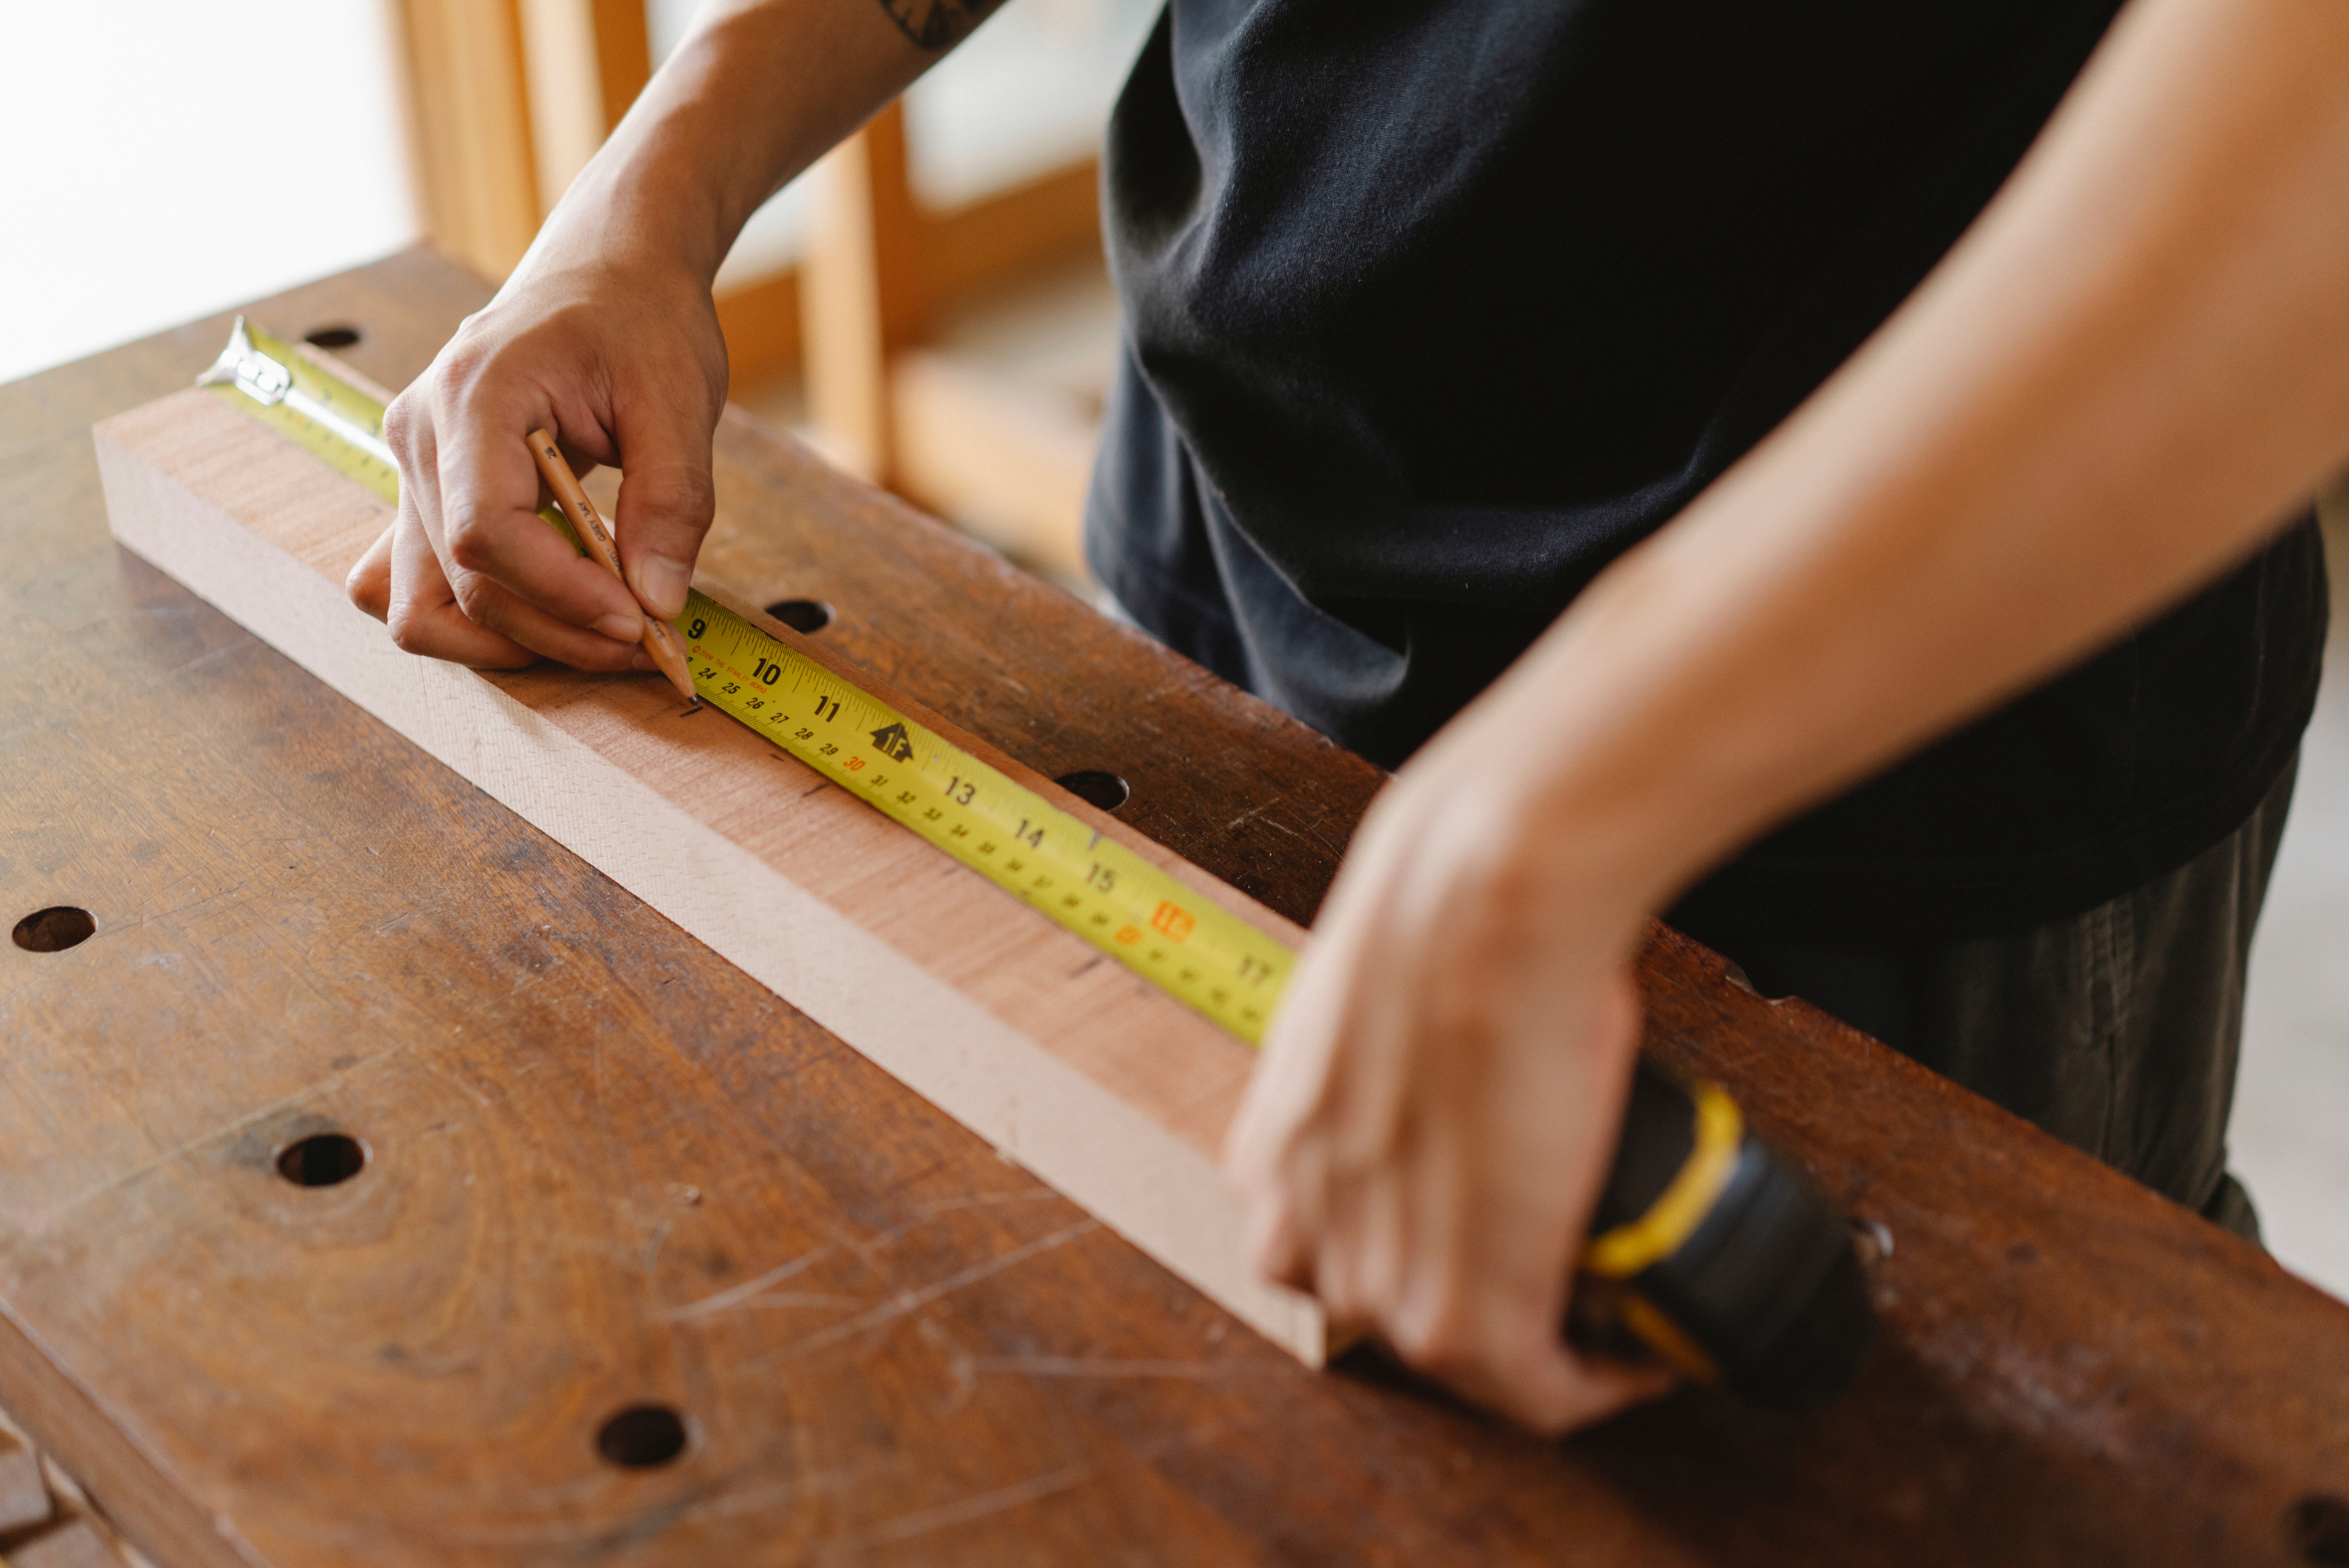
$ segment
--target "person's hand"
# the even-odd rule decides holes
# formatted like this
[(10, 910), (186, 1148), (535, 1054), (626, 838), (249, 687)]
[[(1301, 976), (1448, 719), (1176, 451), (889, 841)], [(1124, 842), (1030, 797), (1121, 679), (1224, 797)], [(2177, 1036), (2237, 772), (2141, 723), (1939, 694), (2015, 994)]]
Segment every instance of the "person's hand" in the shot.
[(1502, 760), (1516, 752), (1507, 713), (1473, 708), (1398, 775), (1363, 824), (1274, 1023), (1266, 1051), (1228, 1140), (1227, 1166), (1248, 1212), (1250, 1246), (1265, 1274), (1318, 1295), (1335, 1329), (1366, 1330), (1414, 1367), (1528, 1428), (1553, 1433), (1586, 1424), (1670, 1385), (1668, 1373), (1578, 1355), (1563, 1339), (1572, 1272), (1617, 1140), (1639, 1039), (1638, 1004), (1625, 967), (1642, 911), (1591, 888), (1532, 788)]
[[(385, 433), (402, 472), (399, 517), (350, 574), (348, 591), (360, 606), (386, 620), (401, 648), (480, 667), (515, 667), (543, 655), (592, 671), (653, 667), (637, 647), (644, 610), (671, 620), (682, 610), (700, 542), (713, 517), (710, 438), (723, 408), (728, 361), (709, 290), (721, 262), (754, 211), (896, 95), (991, 8), (956, 4), (915, 28), (894, 6), (841, 6), (830, 0), (705, 0), (694, 22), (562, 196), (511, 279), (387, 412)], [(613, 521), (626, 587), (534, 516), (544, 499), (526, 437), (551, 428), (575, 472), (616, 464), (624, 474)]]
[[(707, 288), (687, 270), (579, 246), (586, 259), (566, 261), (550, 235), (487, 308), (467, 320), (427, 373), (388, 406), (384, 429), (402, 473), (397, 520), (352, 570), (346, 586), (353, 602), (386, 622), (401, 649), (480, 668), (518, 668), (541, 656), (597, 672), (653, 667), (639, 646), (643, 611), (671, 619), (681, 612), (701, 540), (712, 519), (711, 435), (725, 401), (727, 358)], [(575, 472), (613, 464), (624, 471), (613, 525), (628, 582), (625, 587), (536, 515), (546, 499), (525, 437), (536, 428), (554, 428)]]

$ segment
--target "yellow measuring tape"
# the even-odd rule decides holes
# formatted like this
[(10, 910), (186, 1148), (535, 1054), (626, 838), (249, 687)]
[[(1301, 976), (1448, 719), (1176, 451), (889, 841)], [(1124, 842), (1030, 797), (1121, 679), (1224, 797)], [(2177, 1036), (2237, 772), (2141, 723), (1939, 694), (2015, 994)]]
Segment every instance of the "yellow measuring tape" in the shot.
[[(1242, 1040), (1258, 1046), (1294, 961), (1292, 950), (1119, 842), (876, 699), (837, 673), (696, 590), (677, 619), (699, 696)], [(229, 347), (203, 379), (245, 412), (395, 506), (398, 469), (382, 437), (383, 406), (284, 342), (239, 319)], [(541, 514), (577, 545), (577, 537), (556, 507)]]

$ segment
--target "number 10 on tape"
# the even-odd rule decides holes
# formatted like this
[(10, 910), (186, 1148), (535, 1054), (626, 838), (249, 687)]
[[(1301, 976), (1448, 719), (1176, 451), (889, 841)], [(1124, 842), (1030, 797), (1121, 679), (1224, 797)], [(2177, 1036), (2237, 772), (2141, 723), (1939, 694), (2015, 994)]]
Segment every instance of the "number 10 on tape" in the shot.
[(1258, 1045), (1294, 959), (1286, 946), (1097, 830), (696, 591), (680, 619), (696, 691), (708, 702), (1243, 1040)]

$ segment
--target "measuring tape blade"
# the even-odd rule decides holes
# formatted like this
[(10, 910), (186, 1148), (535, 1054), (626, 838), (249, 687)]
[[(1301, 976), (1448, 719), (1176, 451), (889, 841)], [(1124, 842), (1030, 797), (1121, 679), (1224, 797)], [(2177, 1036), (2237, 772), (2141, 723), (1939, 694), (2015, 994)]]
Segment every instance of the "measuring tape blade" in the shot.
[[(1259, 1043), (1295, 960), (1290, 948), (1110, 836), (937, 734), (749, 617), (694, 589), (675, 625), (685, 639), (694, 685), (702, 699), (1252, 1046)], [(383, 405), (282, 340), (239, 319), (228, 348), (202, 379), (246, 413), (395, 506), (398, 468), (382, 437)], [(579, 546), (567, 519), (551, 506), (540, 515)]]

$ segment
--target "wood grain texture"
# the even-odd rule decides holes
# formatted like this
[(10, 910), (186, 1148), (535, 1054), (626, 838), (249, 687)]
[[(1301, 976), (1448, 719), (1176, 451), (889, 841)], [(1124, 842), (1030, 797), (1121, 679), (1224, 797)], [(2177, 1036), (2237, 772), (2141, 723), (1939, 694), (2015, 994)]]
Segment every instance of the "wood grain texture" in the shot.
[[(1245, 1263), (1239, 1215), (1214, 1165), (1254, 1058), (1248, 1047), (722, 714), (684, 703), (658, 676), (588, 679), (551, 667), (490, 676), (399, 653), (384, 627), (348, 602), (341, 584), (391, 517), (381, 499), (236, 410), (219, 394), (191, 388), (99, 424), (95, 432), (114, 536), (752, 975), (1293, 1353), (1319, 1364), (1323, 1328), (1310, 1299), (1264, 1284)], [(787, 628), (747, 609), (773, 635), (1068, 811), (1294, 948), (1302, 931)]]
[[(631, 896), (106, 539), (87, 425), (180, 386), (217, 351), (223, 317), (0, 390), (0, 509), (12, 682), (0, 689), (0, 888), (14, 913), (72, 903), (98, 915), (97, 937), (53, 955), (0, 946), (0, 1396), (163, 1564), (856, 1563), (2301, 1564), (2292, 1510), (2349, 1490), (2349, 1313), (2238, 1242), (1812, 1013), (1739, 992), (1702, 950), (1662, 935), (1642, 961), (1652, 1049), (1729, 1084), (1759, 1127), (1895, 1240), (1874, 1279), (1888, 1340), (1843, 1405), (1796, 1422), (1690, 1391), (1562, 1445), (1522, 1440), (1362, 1362), (1331, 1376), (1304, 1371)], [(825, 599), (840, 613), (818, 639), (1043, 773), (1102, 767), (1134, 785), (1123, 819), (1295, 919), (1308, 918), (1378, 774), (1267, 710), (731, 415), (718, 436), (721, 523), (706, 571), (745, 599)], [(443, 261), (417, 253), (257, 306), (282, 331), (351, 320), (369, 333), (351, 357), (387, 384), (411, 378), (485, 289)], [(685, 1412), (694, 1442), (674, 1465), (628, 1472), (598, 1459), (593, 1433), (613, 1409), (651, 1398)], [(343, 1186), (296, 1189), (270, 1168), (272, 1150), (322, 1127), (362, 1135), (373, 1162)]]

